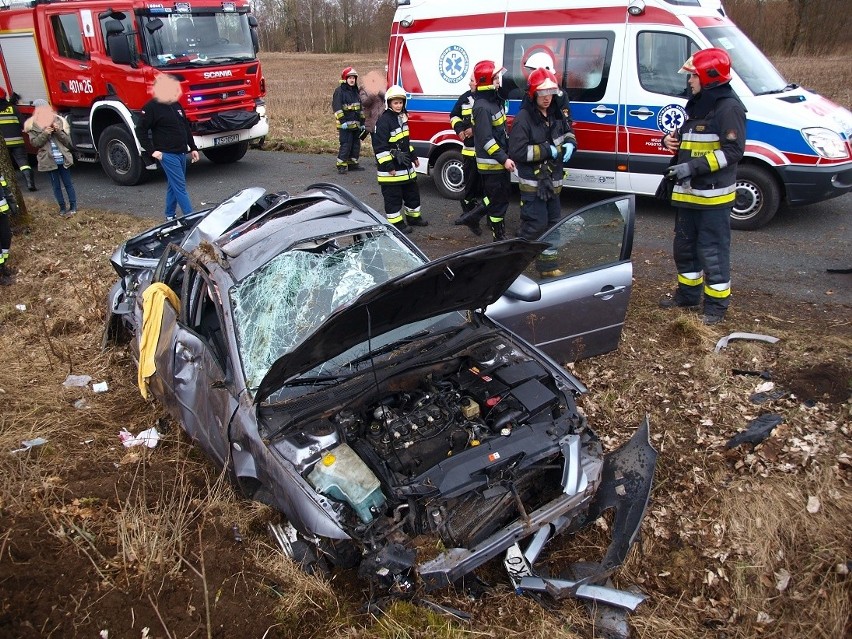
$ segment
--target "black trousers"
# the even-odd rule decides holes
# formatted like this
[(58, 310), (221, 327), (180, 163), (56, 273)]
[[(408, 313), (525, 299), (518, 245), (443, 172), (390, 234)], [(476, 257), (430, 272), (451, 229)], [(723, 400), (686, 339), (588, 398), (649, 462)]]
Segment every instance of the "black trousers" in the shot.
[(421, 203), (419, 188), (416, 179), (401, 182), (389, 183), (380, 183), (381, 190), (384, 201), (385, 211), (387, 218), (391, 219), (402, 213), (403, 203), (407, 210), (414, 211), (419, 210)]
[(676, 215), (673, 254), (679, 278), (677, 296), (678, 300), (689, 305), (700, 305), (702, 297), (702, 283), (688, 284), (683, 280), (694, 279), (695, 274), (703, 272), (704, 312), (708, 314), (724, 314), (729, 305), (730, 283), (730, 245), (731, 241), (730, 224), (731, 206), (697, 209), (678, 207)]
[(465, 185), (461, 202), (462, 211), (465, 213), (471, 211), (483, 197), (482, 183), (476, 163), (476, 156), (462, 155), (463, 161), (462, 165), (464, 185)]
[(509, 172), (501, 169), (500, 171), (484, 172), (479, 173), (484, 194), (488, 200), (485, 212), (491, 222), (497, 222), (502, 221), (508, 211), (510, 191), (511, 179)]
[(359, 128), (353, 129), (339, 129), (339, 142), (340, 146), (337, 158), (337, 165), (340, 166), (355, 162), (359, 159), (361, 143)]

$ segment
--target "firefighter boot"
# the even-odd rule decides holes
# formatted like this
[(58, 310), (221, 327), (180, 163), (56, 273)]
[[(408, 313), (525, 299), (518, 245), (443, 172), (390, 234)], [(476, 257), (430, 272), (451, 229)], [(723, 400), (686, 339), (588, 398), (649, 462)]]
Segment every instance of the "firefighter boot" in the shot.
[(405, 218), (401, 220), (393, 223), (394, 227), (401, 232), (405, 234), (409, 234), (413, 231), (412, 227), (406, 224)]
[(22, 170), (22, 171), (28, 191), (37, 191), (37, 188), (35, 184), (34, 173), (31, 168), (27, 168)]
[(15, 283), (14, 272), (5, 262), (0, 265), (0, 286), (7, 286), (11, 285)]
[(479, 236), (483, 233), (480, 227), (480, 220), (484, 213), (486, 207), (482, 204), (480, 204), (470, 211), (463, 214), (457, 219), (455, 220), (454, 224), (467, 226), (475, 235)]
[(418, 211), (414, 216), (406, 212), (405, 218), (408, 225), (413, 227), (416, 226), (423, 227), (428, 226), (428, 222), (424, 219), (422, 217)]
[(505, 223), (503, 219), (497, 219), (491, 218), (489, 222), (493, 237), (493, 241), (500, 241), (505, 239)]

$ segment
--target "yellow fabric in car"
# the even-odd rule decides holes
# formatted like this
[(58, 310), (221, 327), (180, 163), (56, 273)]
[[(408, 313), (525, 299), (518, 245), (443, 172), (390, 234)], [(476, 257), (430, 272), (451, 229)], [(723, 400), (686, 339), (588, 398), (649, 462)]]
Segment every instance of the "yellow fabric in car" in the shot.
[(156, 372), (155, 355), (161, 328), (163, 313), (163, 305), (166, 300), (179, 312), (180, 306), (180, 300), (171, 288), (162, 283), (154, 283), (144, 290), (142, 295), (143, 307), (143, 312), (138, 373), (138, 385), (143, 398), (148, 399), (147, 379)]

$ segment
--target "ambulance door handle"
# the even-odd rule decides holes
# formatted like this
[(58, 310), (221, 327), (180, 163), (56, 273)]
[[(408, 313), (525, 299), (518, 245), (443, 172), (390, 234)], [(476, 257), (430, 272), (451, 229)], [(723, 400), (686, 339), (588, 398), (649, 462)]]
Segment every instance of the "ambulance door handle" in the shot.
[(604, 116), (615, 114), (615, 110), (605, 106), (606, 105), (599, 105), (590, 111), (599, 117), (606, 117)]
[(643, 120), (653, 116), (654, 112), (646, 107), (643, 107), (629, 111), (629, 115), (637, 118)]

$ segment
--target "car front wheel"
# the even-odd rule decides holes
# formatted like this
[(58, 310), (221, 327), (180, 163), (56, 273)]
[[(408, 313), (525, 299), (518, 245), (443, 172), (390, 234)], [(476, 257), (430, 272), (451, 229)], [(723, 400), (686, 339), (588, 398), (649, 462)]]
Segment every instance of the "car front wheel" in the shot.
[(736, 197), (731, 216), (731, 228), (739, 230), (755, 230), (764, 226), (774, 217), (779, 207), (781, 198), (780, 187), (771, 173), (765, 169), (754, 165), (747, 164), (738, 166), (736, 182)]
[(433, 179), (437, 189), (441, 196), (448, 199), (459, 200), (462, 198), (465, 187), (463, 169), (463, 159), (461, 153), (454, 150), (442, 152), (433, 166)]

